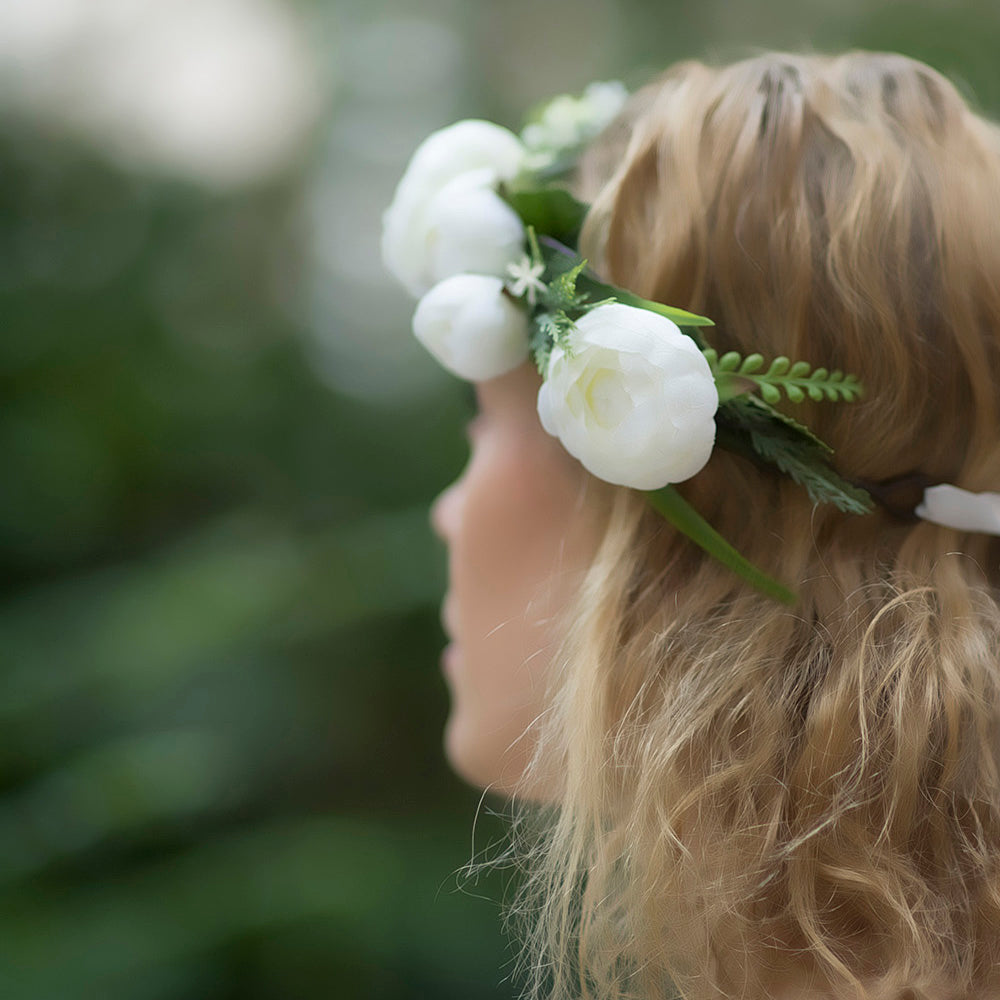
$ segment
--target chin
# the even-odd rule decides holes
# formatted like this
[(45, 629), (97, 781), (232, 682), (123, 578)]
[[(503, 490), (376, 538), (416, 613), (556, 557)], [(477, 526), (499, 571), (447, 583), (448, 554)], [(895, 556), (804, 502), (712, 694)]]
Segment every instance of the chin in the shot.
[(444, 731), (444, 749), (446, 758), (453, 771), (464, 780), (473, 786), (503, 793), (508, 790), (505, 784), (501, 787), (500, 759), (502, 755), (493, 753), (484, 743), (482, 728), (464, 717), (462, 713), (453, 708)]
[[(444, 730), (444, 748), (446, 757), (453, 771), (470, 785), (504, 796), (535, 800), (550, 799), (548, 795), (539, 793), (525, 777), (532, 760), (533, 744), (524, 733), (508, 739), (482, 725), (464, 717), (460, 712), (453, 710)], [(488, 735), (495, 737), (491, 743)]]

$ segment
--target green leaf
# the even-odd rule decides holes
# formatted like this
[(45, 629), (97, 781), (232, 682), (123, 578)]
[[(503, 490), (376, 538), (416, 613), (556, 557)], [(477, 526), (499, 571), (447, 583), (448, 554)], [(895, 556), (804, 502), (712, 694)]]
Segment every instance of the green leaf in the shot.
[[(645, 299), (617, 286), (600, 281), (592, 272), (585, 269), (578, 274), (576, 285), (579, 298), (586, 296), (589, 302), (601, 299), (613, 299), (624, 304), (654, 312), (669, 318), (685, 332), (703, 350), (707, 346), (695, 328), (714, 325), (710, 319), (673, 307)], [(563, 245), (556, 239), (541, 235), (540, 240), (543, 261), (554, 276), (578, 266), (580, 258), (574, 251)]]
[(537, 313), (532, 317), (529, 340), (529, 349), (538, 371), (544, 378), (547, 369), (553, 341), (552, 334), (553, 330), (551, 313)]
[(830, 448), (805, 427), (753, 396), (743, 396), (721, 405), (717, 415), (717, 445), (748, 457), (753, 461), (773, 464), (806, 490), (815, 503), (831, 503), (844, 513), (863, 514), (872, 511), (873, 503), (867, 492), (848, 482), (828, 465)]
[(800, 404), (807, 396), (815, 402), (830, 401), (853, 402), (863, 394), (863, 387), (857, 377), (837, 370), (831, 373), (823, 367), (812, 370), (808, 363), (800, 361), (793, 364), (784, 356), (776, 358), (764, 373), (759, 373), (765, 361), (760, 354), (751, 354), (744, 360), (736, 351), (730, 351), (718, 359), (715, 351), (705, 353), (715, 376), (721, 400), (725, 401), (756, 388), (767, 403), (773, 404), (780, 401), (782, 392), (789, 401)]
[(548, 235), (564, 243), (575, 244), (589, 207), (575, 198), (565, 188), (552, 186), (539, 189), (517, 190), (502, 186), (501, 194), (519, 216), (526, 227), (531, 226), (538, 232)]
[(782, 603), (793, 605), (797, 600), (796, 594), (751, 563), (715, 530), (672, 486), (668, 485), (660, 489), (646, 493), (651, 505), (679, 531), (710, 555), (766, 595)]
[(582, 277), (588, 288), (593, 290), (594, 294), (606, 297), (613, 297), (624, 304), (654, 312), (664, 316), (673, 322), (696, 341), (701, 349), (705, 346), (700, 336), (694, 334), (690, 328), (714, 326), (713, 321), (705, 317), (674, 307), (646, 299), (613, 285), (601, 282), (586, 272)]
[(540, 375), (545, 376), (553, 347), (558, 345), (570, 356), (569, 334), (575, 326), (574, 322), (565, 311), (557, 309), (553, 311), (544, 311), (536, 313), (532, 320), (529, 348)]
[(582, 305), (586, 298), (581, 299), (577, 292), (577, 280), (587, 264), (586, 260), (580, 260), (575, 266), (557, 276), (554, 280), (549, 283), (550, 293), (555, 299), (555, 304), (562, 308), (573, 308)]
[(825, 460), (833, 454), (833, 449), (823, 441), (805, 425), (786, 414), (778, 410), (768, 403), (753, 396), (748, 396), (739, 401), (742, 407), (757, 415), (763, 415), (769, 420), (782, 425), (796, 436), (820, 450)]

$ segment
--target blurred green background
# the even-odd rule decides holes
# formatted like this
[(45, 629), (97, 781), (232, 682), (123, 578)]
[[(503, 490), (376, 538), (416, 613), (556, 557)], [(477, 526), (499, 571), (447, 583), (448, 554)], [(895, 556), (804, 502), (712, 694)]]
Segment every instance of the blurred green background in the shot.
[(380, 271), (378, 220), (411, 149), (429, 130), (470, 114), (516, 126), (522, 109), (549, 95), (615, 76), (635, 85), (676, 58), (733, 58), (761, 48), (892, 48), (929, 60), (990, 109), (1000, 109), (1000, 9), (995, 4), (621, 0), (338, 0), (2, 0), (0, 13), (0, 977), (4, 1000), (221, 1000), (360, 997), (483, 1000), (516, 995), (498, 913), (502, 878), (464, 879), (462, 866), (503, 836), (503, 824), (445, 768), (439, 747), (447, 700), (438, 665), (444, 558), (425, 521), (428, 502), (461, 468), (467, 396), (410, 342), (410, 302)]

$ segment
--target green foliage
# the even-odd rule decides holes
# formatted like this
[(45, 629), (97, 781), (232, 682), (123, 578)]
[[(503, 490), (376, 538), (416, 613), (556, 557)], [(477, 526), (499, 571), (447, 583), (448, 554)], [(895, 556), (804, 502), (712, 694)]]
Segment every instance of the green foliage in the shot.
[(570, 350), (569, 334), (580, 316), (591, 310), (616, 301), (666, 316), (683, 329), (700, 347), (704, 346), (696, 327), (712, 325), (712, 321), (688, 312), (644, 299), (616, 286), (599, 281), (587, 268), (588, 262), (547, 234), (539, 241), (533, 226), (527, 226), (530, 258), (544, 264), (545, 291), (539, 294), (539, 305), (533, 315), (529, 346), (539, 372), (545, 374), (552, 348), (557, 344), (565, 350)]
[(288, 224), (302, 195), (295, 182), (224, 196), (124, 174), (55, 139), (0, 120), (5, 180), (0, 196), (0, 354), (4, 391), (0, 433), (5, 485), (0, 494), (0, 727), (0, 932), (5, 942), (0, 985), (3, 1000), (165, 1000), (355, 996), (499, 1000), (504, 945), (495, 906), (454, 890), (477, 801), (447, 771), (439, 747), (447, 693), (436, 669), (444, 560), (427, 522), (428, 501), (461, 468), (466, 405), (457, 387), (444, 384), (433, 397), (378, 406), (331, 392), (310, 367), (286, 297), (301, 294), (289, 269)]
[(718, 444), (751, 458), (773, 464), (783, 473), (805, 489), (815, 503), (831, 503), (845, 513), (864, 514), (871, 511), (873, 504), (867, 492), (849, 483), (829, 466), (830, 449), (807, 429), (758, 398), (744, 395), (730, 400), (721, 406), (716, 417), (719, 428)]
[(643, 298), (617, 286), (601, 282), (591, 275), (584, 275), (585, 285), (592, 295), (610, 298), (627, 305), (657, 313), (671, 320), (702, 349), (706, 346), (698, 328), (714, 326), (711, 319), (671, 306)]
[(556, 276), (570, 270), (576, 270), (575, 287), (581, 302), (591, 303), (590, 308), (603, 303), (613, 301), (654, 312), (669, 318), (693, 338), (700, 347), (705, 347), (695, 328), (715, 325), (710, 319), (671, 306), (645, 299), (623, 288), (601, 281), (591, 272), (586, 269), (586, 261), (582, 261), (575, 252), (558, 241), (543, 239), (540, 254), (546, 265), (547, 273)]
[(714, 349), (708, 348), (703, 351), (715, 376), (721, 400), (725, 400), (757, 387), (764, 402), (774, 404), (782, 400), (782, 393), (792, 403), (799, 403), (808, 398), (815, 402), (832, 401), (852, 402), (864, 396), (864, 388), (857, 376), (837, 370), (831, 372), (822, 367), (814, 369), (806, 362), (792, 362), (786, 357), (781, 356), (774, 359), (766, 371), (761, 371), (765, 363), (763, 356), (755, 353), (744, 358), (734, 350), (719, 357)]
[(669, 486), (647, 493), (651, 505), (677, 529), (701, 548), (755, 588), (781, 603), (794, 605), (797, 599), (795, 593), (751, 563), (708, 523), (681, 495), (673, 486)]
[(567, 244), (576, 244), (588, 207), (573, 197), (565, 187), (551, 187), (519, 189), (506, 185), (501, 187), (501, 194), (521, 218), (525, 225)]
[(577, 264), (556, 276), (549, 286), (550, 294), (555, 302), (563, 309), (570, 309), (581, 308), (586, 304), (588, 297), (586, 293), (581, 294), (577, 293), (577, 281), (587, 265), (587, 260), (580, 260)]
[[(777, 357), (765, 370), (765, 359), (758, 352), (744, 357), (734, 350), (721, 356), (709, 347), (703, 351), (715, 377), (721, 401), (717, 419), (720, 429), (719, 443), (725, 447), (771, 464), (807, 490), (813, 502), (833, 504), (846, 513), (863, 514), (872, 509), (872, 502), (866, 491), (850, 484), (829, 466), (831, 449), (805, 426), (773, 407), (784, 397), (795, 404), (807, 397), (815, 402), (826, 401), (848, 403), (860, 398), (865, 390), (856, 376), (821, 368), (813, 369), (805, 362), (792, 362), (786, 357)], [(760, 391), (760, 398), (749, 394), (755, 388)]]
[(553, 347), (558, 346), (569, 354), (572, 350), (569, 335), (576, 325), (565, 311), (558, 311), (537, 313), (532, 317), (531, 335), (529, 341), (529, 347), (539, 373), (544, 376), (547, 370)]

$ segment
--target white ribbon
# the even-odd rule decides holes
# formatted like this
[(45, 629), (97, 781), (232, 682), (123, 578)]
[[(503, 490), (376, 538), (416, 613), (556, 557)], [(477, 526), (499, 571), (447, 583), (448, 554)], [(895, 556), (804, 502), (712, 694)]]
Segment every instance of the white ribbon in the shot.
[(918, 517), (930, 522), (959, 530), (1000, 535), (1000, 493), (990, 492), (977, 493), (964, 490), (949, 484), (941, 484), (925, 489), (923, 502), (916, 507), (915, 513)]

